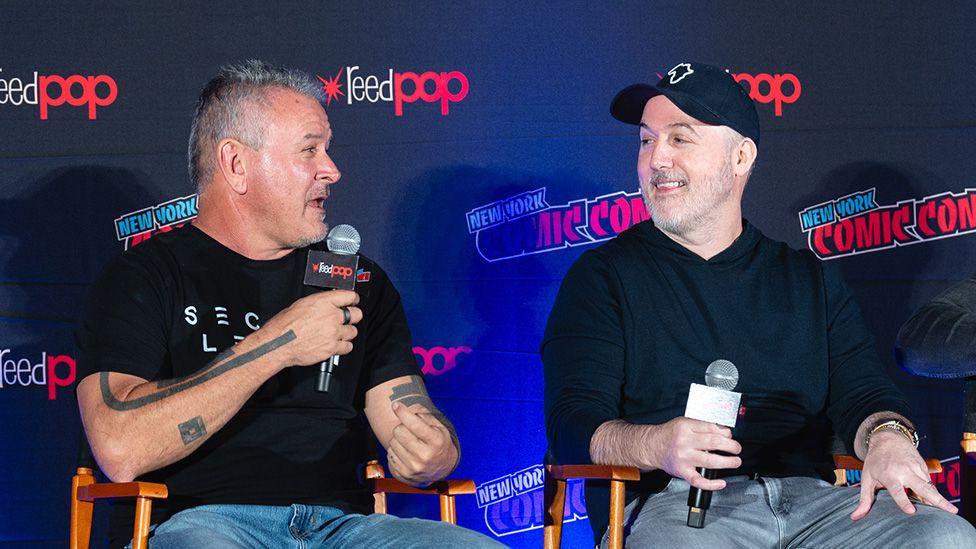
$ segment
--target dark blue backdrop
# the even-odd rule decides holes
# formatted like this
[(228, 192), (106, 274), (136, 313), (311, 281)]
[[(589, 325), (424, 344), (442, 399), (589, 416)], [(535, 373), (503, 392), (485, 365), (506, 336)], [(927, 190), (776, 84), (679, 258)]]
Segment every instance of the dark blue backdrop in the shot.
[[(344, 175), (327, 208), (332, 223), (352, 223), (363, 233), (363, 250), (384, 265), (401, 291), (431, 394), (458, 427), (465, 454), (456, 476), (475, 479), (482, 492), (459, 503), (459, 521), (517, 547), (539, 546), (541, 513), (538, 467), (544, 453), (541, 367), (535, 350), (560, 278), (581, 251), (642, 215), (617, 193), (635, 193), (636, 132), (610, 119), (607, 103), (619, 88), (636, 81), (653, 81), (680, 60), (698, 60), (720, 65), (752, 84), (764, 131), (758, 167), (746, 193), (745, 214), (767, 234), (802, 249), (808, 245), (798, 212), (873, 187), (878, 207), (975, 187), (974, 78), (966, 36), (976, 11), (970, 3), (939, 11), (908, 3), (784, 5), (779, 3), (587, 2), (536, 3), (507, 1), (450, 3), (178, 2), (134, 6), (127, 2), (6, 2), (0, 8), (0, 471), (0, 545), (62, 546), (66, 537), (69, 478), (74, 467), (79, 422), (73, 395), (73, 330), (86, 289), (108, 259), (122, 251), (115, 220), (193, 193), (185, 171), (185, 147), (192, 107), (200, 87), (222, 63), (254, 57), (307, 70), (342, 86), (327, 108), (335, 131), (333, 154)], [(833, 258), (853, 286), (889, 370), (916, 406), (924, 453), (949, 459), (957, 453), (961, 386), (915, 379), (898, 372), (891, 357), (894, 334), (913, 309), (973, 269), (972, 238), (962, 233), (948, 238)], [(377, 76), (375, 83), (410, 72), (427, 77), (427, 98), (401, 104), (375, 97), (349, 101), (354, 76)], [(434, 516), (435, 503), (394, 498), (394, 513)], [(569, 545), (583, 546), (589, 541), (589, 523), (581, 519), (566, 525)], [(952, 468), (938, 484), (951, 497), (958, 488)], [(587, 513), (575, 489), (569, 504), (574, 517)], [(64, 103), (57, 75), (74, 82)], [(505, 200), (540, 188), (526, 202)], [(448, 93), (434, 87), (443, 72)]]

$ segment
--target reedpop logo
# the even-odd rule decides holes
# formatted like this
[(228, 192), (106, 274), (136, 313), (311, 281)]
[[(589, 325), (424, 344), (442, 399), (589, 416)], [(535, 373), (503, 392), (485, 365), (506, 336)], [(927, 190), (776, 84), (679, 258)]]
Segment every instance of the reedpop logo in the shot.
[(750, 98), (759, 103), (764, 104), (774, 103), (774, 117), (781, 117), (783, 113), (783, 104), (793, 104), (799, 99), (802, 92), (802, 88), (799, 78), (791, 73), (776, 74), (762, 73), (752, 75), (745, 73), (730, 73), (738, 83), (747, 85)]
[(0, 389), (8, 388), (16, 386), (26, 387), (31, 386), (47, 386), (48, 400), (57, 400), (57, 387), (69, 387), (76, 380), (76, 360), (68, 355), (49, 355), (45, 352), (41, 353), (39, 362), (35, 363), (31, 359), (24, 357), (17, 358), (11, 349), (0, 349)]
[(441, 115), (449, 115), (450, 104), (462, 101), (468, 94), (470, 85), (467, 76), (460, 71), (438, 72), (429, 71), (421, 73), (409, 72), (396, 72), (391, 67), (383, 77), (371, 74), (365, 76), (357, 74), (361, 68), (357, 65), (342, 68), (331, 77), (317, 76), (327, 97), (327, 105), (331, 105), (332, 101), (341, 102), (340, 97), (344, 97), (346, 104), (351, 105), (355, 102), (366, 101), (370, 103), (385, 102), (393, 102), (395, 117), (403, 116), (404, 103), (413, 103), (419, 100), (429, 103), (439, 103)]
[(457, 365), (459, 355), (472, 353), (472, 349), (466, 346), (452, 347), (435, 346), (428, 349), (414, 346), (412, 350), (418, 360), (424, 375), (440, 375), (454, 369)]
[[(732, 73), (730, 69), (725, 69), (740, 85), (744, 85), (752, 100), (762, 104), (774, 103), (774, 116), (781, 117), (783, 113), (783, 104), (793, 104), (800, 98), (802, 91), (802, 86), (798, 77), (791, 73), (774, 74), (766, 73), (759, 73), (754, 75), (746, 73)], [(680, 63), (667, 72), (670, 84), (675, 84), (694, 74), (694, 70), (690, 63)], [(658, 79), (664, 79), (661, 74), (657, 73)]]
[(0, 77), (0, 105), (8, 104), (15, 106), (27, 105), (38, 106), (40, 120), (48, 120), (49, 109), (67, 104), (74, 107), (87, 107), (88, 120), (97, 119), (97, 107), (106, 107), (114, 103), (118, 96), (118, 87), (116, 81), (110, 76), (104, 74), (96, 76), (83, 76), (78, 74), (66, 77), (58, 75), (40, 75), (35, 70), (31, 78), (26, 80), (16, 77), (6, 79)]

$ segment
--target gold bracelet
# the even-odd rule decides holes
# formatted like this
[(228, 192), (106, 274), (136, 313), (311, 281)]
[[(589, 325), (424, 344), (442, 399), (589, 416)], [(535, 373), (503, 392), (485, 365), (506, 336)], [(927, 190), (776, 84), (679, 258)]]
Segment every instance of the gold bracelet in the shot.
[(869, 447), (871, 437), (877, 432), (883, 430), (893, 430), (901, 433), (912, 442), (916, 449), (917, 449), (919, 442), (919, 438), (915, 430), (898, 420), (888, 420), (877, 425), (866, 435), (865, 442), (865, 448)]

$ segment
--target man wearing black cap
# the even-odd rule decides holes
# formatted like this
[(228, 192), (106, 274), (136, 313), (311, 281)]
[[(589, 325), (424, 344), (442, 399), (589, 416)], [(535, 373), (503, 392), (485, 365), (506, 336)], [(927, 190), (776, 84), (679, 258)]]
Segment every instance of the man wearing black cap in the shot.
[[(567, 274), (553, 308), (541, 348), (545, 371), (547, 433), (552, 457), (560, 463), (596, 463), (638, 466), (643, 472), (641, 481), (630, 486), (626, 511), (627, 545), (638, 547), (726, 547), (732, 541), (748, 547), (899, 546), (976, 546), (976, 532), (935, 489), (919, 454), (907, 402), (884, 373), (853, 297), (837, 273), (811, 255), (767, 238), (741, 216), (741, 197), (757, 157), (760, 134), (757, 113), (745, 90), (725, 71), (699, 63), (680, 63), (655, 86), (638, 84), (620, 91), (610, 109), (616, 119), (639, 126), (638, 177), (651, 218), (598, 248), (584, 253)], [(691, 383), (702, 383), (706, 366), (719, 358), (736, 364), (747, 411), (734, 430), (683, 417)], [(865, 462), (861, 489), (832, 487), (831, 441), (835, 435)], [(704, 529), (687, 527), (689, 486), (715, 491)], [(605, 488), (587, 486), (587, 502), (597, 542), (607, 527)], [(719, 478), (705, 478), (695, 468), (713, 469)], [(910, 489), (924, 505), (913, 506), (905, 489)], [(904, 513), (919, 516), (904, 522)]]

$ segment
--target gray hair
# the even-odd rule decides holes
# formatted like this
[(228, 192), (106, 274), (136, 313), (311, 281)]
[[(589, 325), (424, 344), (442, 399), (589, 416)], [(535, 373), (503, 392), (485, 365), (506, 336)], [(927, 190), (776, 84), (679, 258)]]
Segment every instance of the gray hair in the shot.
[[(741, 144), (747, 138), (732, 128), (727, 126), (722, 126), (726, 131), (726, 143), (729, 151), (733, 150)], [(746, 181), (751, 178), (752, 174), (755, 169), (758, 162), (758, 157), (757, 157), (748, 171), (745, 176)]]
[(198, 193), (204, 189), (213, 176), (213, 146), (222, 139), (235, 138), (253, 149), (259, 149), (264, 143), (264, 129), (267, 123), (263, 107), (266, 103), (266, 91), (275, 88), (290, 90), (322, 102), (326, 101), (322, 89), (311, 75), (302, 71), (273, 66), (259, 60), (249, 59), (238, 64), (226, 65), (220, 68), (217, 75), (203, 88), (197, 103), (190, 133), (188, 148), (188, 166), (191, 182), (196, 185)]

